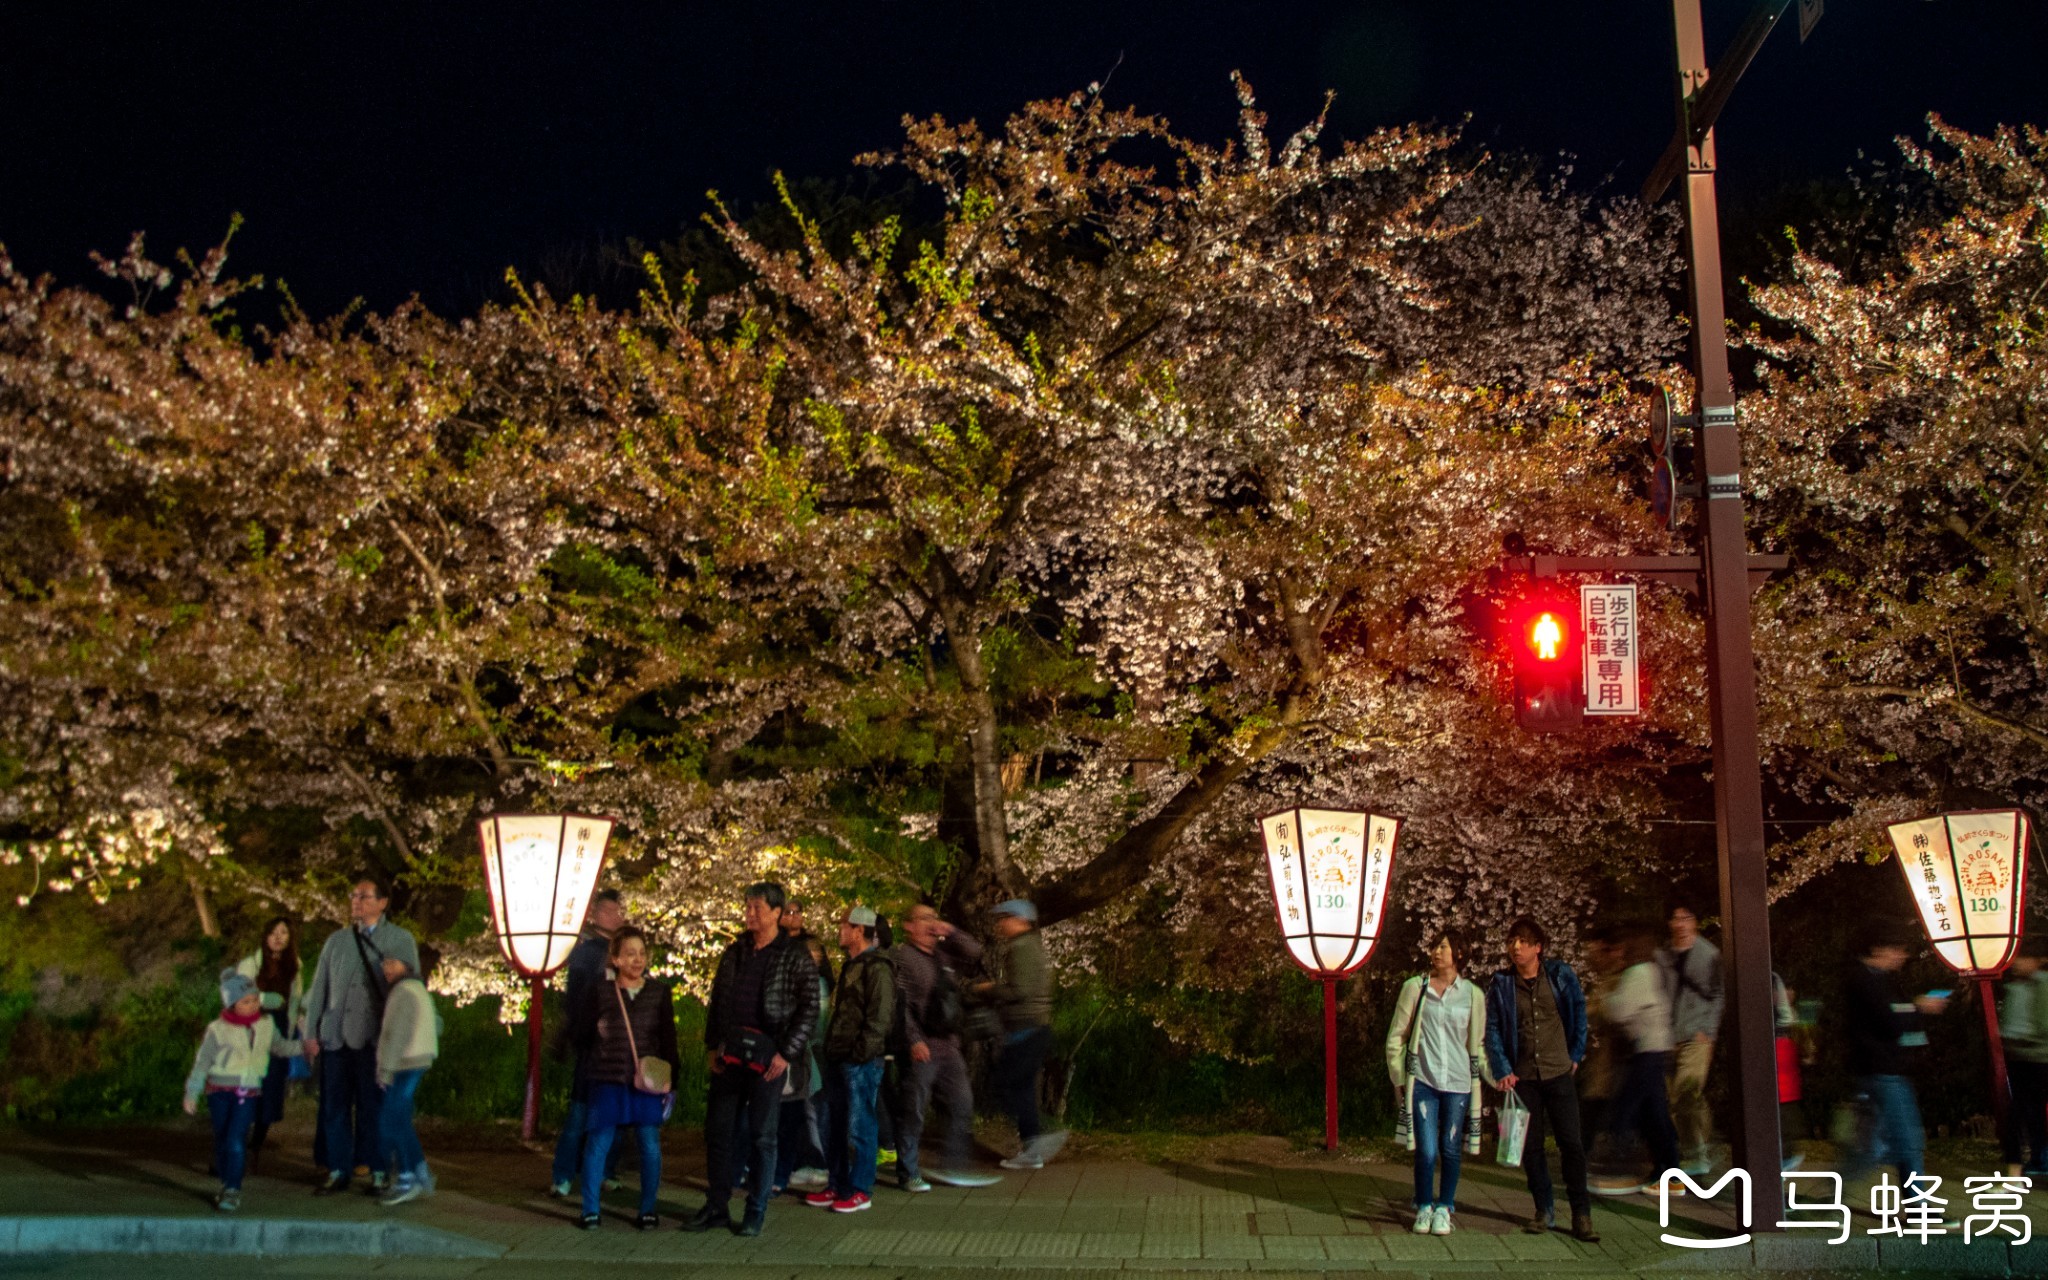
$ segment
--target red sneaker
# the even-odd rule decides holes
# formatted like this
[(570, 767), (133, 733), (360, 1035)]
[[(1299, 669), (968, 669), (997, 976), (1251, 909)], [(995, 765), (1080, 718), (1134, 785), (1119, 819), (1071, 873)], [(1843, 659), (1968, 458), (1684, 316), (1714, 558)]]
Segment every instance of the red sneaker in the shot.
[(828, 1208), (835, 1207), (837, 1201), (835, 1196), (829, 1190), (810, 1193), (805, 1196), (803, 1202), (806, 1206)]
[(869, 1209), (872, 1203), (871, 1198), (867, 1193), (855, 1192), (845, 1198), (833, 1202), (831, 1208), (834, 1213), (852, 1213)]

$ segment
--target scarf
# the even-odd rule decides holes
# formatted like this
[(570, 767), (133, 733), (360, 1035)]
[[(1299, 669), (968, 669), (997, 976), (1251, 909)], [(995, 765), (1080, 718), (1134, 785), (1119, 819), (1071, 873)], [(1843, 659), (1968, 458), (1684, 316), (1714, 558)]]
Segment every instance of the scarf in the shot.
[(238, 1027), (253, 1027), (257, 1021), (262, 1018), (263, 1013), (260, 1008), (245, 1016), (235, 1012), (231, 1007), (223, 1010), (221, 1017), (223, 1021)]

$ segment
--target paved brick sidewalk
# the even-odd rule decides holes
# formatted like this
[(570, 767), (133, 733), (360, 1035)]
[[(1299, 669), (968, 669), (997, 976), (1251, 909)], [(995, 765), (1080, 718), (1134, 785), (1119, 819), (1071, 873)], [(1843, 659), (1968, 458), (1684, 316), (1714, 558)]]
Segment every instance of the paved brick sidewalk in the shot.
[[(1468, 1160), (1456, 1233), (1442, 1239), (1411, 1234), (1406, 1165), (1349, 1154), (1305, 1153), (1276, 1138), (1217, 1139), (1196, 1159), (1151, 1161), (1081, 1154), (984, 1189), (907, 1195), (884, 1183), (870, 1212), (844, 1216), (779, 1201), (760, 1239), (680, 1233), (674, 1223), (702, 1202), (695, 1133), (669, 1132), (662, 1230), (643, 1234), (630, 1229), (631, 1192), (607, 1196), (607, 1221), (597, 1233), (573, 1229), (574, 1208), (545, 1197), (546, 1157), (508, 1144), (453, 1149), (428, 1141), (444, 1189), (430, 1200), (388, 1211), (361, 1195), (314, 1199), (304, 1133), (287, 1127), (262, 1174), (249, 1179), (241, 1215), (213, 1213), (203, 1131), (164, 1128), (0, 1137), (0, 1255), (29, 1256), (85, 1247), (133, 1251), (365, 1255), (449, 1274), (521, 1264), (658, 1264), (696, 1274), (969, 1274), (1111, 1270), (1204, 1273), (1222, 1271), (1470, 1273), (1533, 1272), (1614, 1276), (1713, 1270), (1935, 1270), (1956, 1274), (2048, 1274), (2048, 1244), (1876, 1242), (1865, 1236), (1832, 1248), (1812, 1233), (1760, 1235), (1754, 1244), (1706, 1254), (1661, 1243), (1657, 1202), (1643, 1197), (1595, 1200), (1599, 1245), (1520, 1232), (1530, 1204), (1519, 1171)], [(1670, 1228), (1706, 1236), (1726, 1234), (1731, 1214), (1689, 1203)], [(131, 1224), (125, 1235), (94, 1245), (91, 1222)]]

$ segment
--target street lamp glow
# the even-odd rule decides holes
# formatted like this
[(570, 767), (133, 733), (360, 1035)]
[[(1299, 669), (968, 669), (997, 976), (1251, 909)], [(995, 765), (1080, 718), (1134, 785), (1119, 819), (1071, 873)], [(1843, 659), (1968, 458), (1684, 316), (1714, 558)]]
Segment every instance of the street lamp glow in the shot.
[(543, 978), (565, 963), (576, 942), (602, 866), (613, 820), (579, 815), (502, 814), (480, 820), (479, 831), (486, 883), (500, 950), (518, 973), (529, 978)]
[(1961, 976), (1988, 978), (2003, 972), (2016, 950), (2024, 909), (2025, 880), (2022, 861), (2029, 836), (2029, 822), (2023, 810), (2010, 809), (1960, 812), (1892, 825), (1887, 829), (1898, 855), (1898, 861), (1936, 954)]
[(1354, 972), (1366, 962), (1382, 928), (1384, 905), (1400, 823), (1397, 819), (1348, 810), (1296, 808), (1282, 811), (1261, 819), (1276, 915), (1291, 958), (1314, 977), (1333, 980)]

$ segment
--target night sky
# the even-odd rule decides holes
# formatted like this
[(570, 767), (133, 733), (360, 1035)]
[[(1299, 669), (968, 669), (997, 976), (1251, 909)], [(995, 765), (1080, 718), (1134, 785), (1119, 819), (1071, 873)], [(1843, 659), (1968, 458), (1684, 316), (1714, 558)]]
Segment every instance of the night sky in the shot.
[[(1184, 131), (1219, 141), (1233, 123), (1228, 72), (1242, 69), (1280, 129), (1305, 121), (1332, 88), (1336, 132), (1354, 137), (1379, 124), (1472, 116), (1469, 137), (1501, 150), (1576, 154), (1578, 178), (1635, 188), (1671, 131), (1669, 6), (1658, 0), (1350, 0), (1302, 4), (1052, 0), (1027, 5), (886, 0), (833, 4), (525, 3), (520, 0), (161, 5), (21, 0), (0, 14), (0, 237), (24, 271), (87, 280), (87, 250), (117, 251), (132, 230), (147, 230), (154, 250), (213, 244), (235, 210), (247, 215), (233, 267), (284, 279), (316, 314), (360, 296), (382, 309), (417, 291), (437, 308), (463, 310), (496, 293), (501, 272), (629, 236), (658, 241), (697, 219), (713, 186), (743, 207), (766, 196), (768, 173), (837, 177), (857, 152), (892, 145), (904, 112), (997, 121), (1024, 101), (1074, 90), (1110, 74), (1108, 98), (1168, 116)], [(1719, 136), (1730, 213), (1808, 179), (1831, 177), (1936, 111), (1967, 127), (2048, 120), (2048, 3), (2043, 0), (1828, 0), (1828, 14), (1804, 46), (1789, 14), (1737, 92)], [(1750, 0), (1706, 0), (1711, 49), (1725, 46)]]

